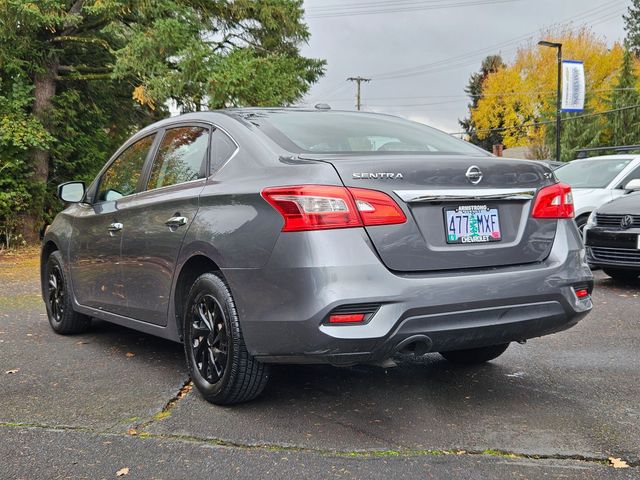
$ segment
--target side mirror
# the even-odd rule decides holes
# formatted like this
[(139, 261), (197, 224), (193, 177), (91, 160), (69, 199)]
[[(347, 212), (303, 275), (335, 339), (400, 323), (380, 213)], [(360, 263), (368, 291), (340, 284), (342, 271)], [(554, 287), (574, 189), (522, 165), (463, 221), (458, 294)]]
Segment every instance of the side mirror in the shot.
[(84, 198), (85, 192), (85, 186), (84, 182), (76, 181), (70, 181), (62, 184), (58, 186), (58, 197), (62, 200), (67, 203), (75, 203), (80, 202)]
[(624, 187), (625, 190), (630, 191), (639, 191), (640, 189), (640, 179), (633, 179), (628, 182)]

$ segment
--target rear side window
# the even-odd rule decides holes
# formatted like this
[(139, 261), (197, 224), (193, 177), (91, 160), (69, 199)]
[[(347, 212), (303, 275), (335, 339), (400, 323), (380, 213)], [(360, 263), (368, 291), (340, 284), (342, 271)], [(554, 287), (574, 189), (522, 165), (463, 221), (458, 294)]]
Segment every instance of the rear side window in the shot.
[(106, 172), (102, 176), (96, 198), (97, 202), (108, 201), (113, 201), (118, 199), (135, 193), (145, 160), (153, 143), (155, 135), (150, 135), (138, 141), (130, 146), (122, 153), (118, 157), (108, 168)]
[(215, 173), (223, 164), (229, 160), (231, 156), (235, 153), (238, 147), (232, 139), (220, 129), (215, 129), (212, 135), (212, 148), (210, 173)]
[(147, 186), (148, 190), (195, 180), (205, 176), (205, 155), (208, 148), (209, 132), (208, 128), (191, 126), (167, 129), (165, 133), (152, 166), (150, 177)]

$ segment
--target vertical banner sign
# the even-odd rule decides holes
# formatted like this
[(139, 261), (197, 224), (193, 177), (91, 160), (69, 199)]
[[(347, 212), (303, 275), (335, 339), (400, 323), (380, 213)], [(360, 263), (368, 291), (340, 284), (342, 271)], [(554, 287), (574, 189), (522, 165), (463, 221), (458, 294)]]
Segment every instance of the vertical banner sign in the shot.
[(584, 110), (585, 92), (585, 83), (584, 66), (583, 62), (568, 60), (562, 60), (562, 99), (561, 112), (579, 112)]

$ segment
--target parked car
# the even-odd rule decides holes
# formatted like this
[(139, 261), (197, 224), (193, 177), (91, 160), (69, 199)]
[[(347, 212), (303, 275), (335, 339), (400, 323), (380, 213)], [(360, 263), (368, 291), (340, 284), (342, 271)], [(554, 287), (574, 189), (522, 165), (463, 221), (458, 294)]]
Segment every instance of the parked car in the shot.
[(589, 218), (584, 231), (588, 262), (597, 267), (601, 267), (606, 274), (615, 279), (625, 281), (637, 279), (640, 274), (640, 179), (636, 179), (629, 182), (626, 188), (635, 192), (618, 198), (597, 209)]
[(550, 168), (551, 170), (555, 170), (567, 164), (564, 162), (557, 161), (551, 160), (537, 160), (540, 162), (544, 164)]
[(70, 204), (49, 226), (42, 247), (42, 291), (52, 329), (64, 335), (84, 331), (94, 317), (183, 343), (191, 378), (205, 399), (222, 404), (251, 400), (265, 388), (271, 363), (390, 364), (393, 355), (438, 352), (452, 362), (475, 364), (497, 358), (512, 343), (570, 328), (591, 310), (592, 275), (584, 260), (584, 249), (575, 225), (570, 186), (557, 182), (548, 168), (536, 162), (503, 160), (429, 127), (390, 116), (366, 113), (287, 109), (234, 109), (190, 114), (158, 122), (137, 133), (118, 150), (87, 189), (80, 181), (60, 185), (59, 197)]
[(640, 156), (620, 154), (595, 157), (574, 160), (554, 171), (557, 178), (571, 186), (573, 193), (577, 227), (582, 231), (591, 213), (604, 204), (630, 192), (626, 188), (627, 184), (635, 179), (640, 179)]

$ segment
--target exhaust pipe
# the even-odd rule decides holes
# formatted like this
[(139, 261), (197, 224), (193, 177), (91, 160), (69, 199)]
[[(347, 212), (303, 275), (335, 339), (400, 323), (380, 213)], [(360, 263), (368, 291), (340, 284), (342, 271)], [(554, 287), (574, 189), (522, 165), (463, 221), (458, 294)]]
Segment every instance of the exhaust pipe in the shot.
[(433, 345), (432, 339), (425, 335), (420, 334), (411, 336), (399, 342), (394, 349), (394, 353), (397, 353), (401, 355), (422, 356), (430, 352)]

